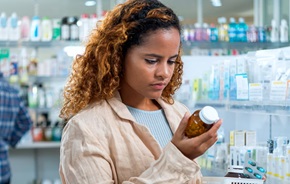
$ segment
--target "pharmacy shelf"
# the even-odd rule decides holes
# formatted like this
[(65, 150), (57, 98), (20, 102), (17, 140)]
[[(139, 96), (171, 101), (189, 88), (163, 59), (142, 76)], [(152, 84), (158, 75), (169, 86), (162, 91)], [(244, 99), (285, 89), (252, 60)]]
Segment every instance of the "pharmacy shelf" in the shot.
[(59, 148), (60, 146), (60, 142), (51, 142), (53, 141), (49, 142), (41, 141), (42, 142), (37, 142), (25, 143), (21, 143), (16, 146), (16, 149), (37, 149), (52, 148)]
[(0, 41), (0, 48), (10, 47), (45, 47), (57, 47), (74, 46), (80, 46), (83, 44), (79, 41), (62, 41), (64, 40), (57, 41), (53, 40), (55, 41)]
[(62, 82), (68, 79), (68, 76), (29, 76), (29, 81), (32, 82), (44, 83), (45, 82), (54, 82), (58, 81)]
[(254, 101), (211, 101), (208, 100), (204, 101), (198, 101), (195, 103), (195, 107), (202, 107), (208, 105), (212, 106), (216, 108), (222, 109), (233, 112), (243, 112), (248, 113), (250, 112), (258, 114), (275, 115), (277, 115), (290, 116), (290, 101), (258, 101), (260, 102)]
[(230, 50), (235, 49), (243, 52), (244, 53), (250, 51), (279, 48), (290, 46), (290, 43), (288, 42), (284, 43), (278, 42), (271, 43), (273, 42), (207, 42), (203, 41), (205, 42), (183, 42), (183, 50), (185, 55), (189, 55), (191, 54), (191, 50), (196, 48), (201, 49), (210, 49), (208, 50), (215, 49), (223, 49)]
[(256, 48), (271, 49), (285, 47), (290, 46), (290, 44), (289, 42), (285, 43), (277, 42), (183, 42), (183, 46), (186, 47), (194, 48), (195, 47), (206, 49), (237, 49), (252, 48)]

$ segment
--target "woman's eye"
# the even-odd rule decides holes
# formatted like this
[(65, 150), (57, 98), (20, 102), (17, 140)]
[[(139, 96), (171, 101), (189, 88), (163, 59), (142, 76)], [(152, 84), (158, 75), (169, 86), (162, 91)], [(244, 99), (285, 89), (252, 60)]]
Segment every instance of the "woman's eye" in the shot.
[(150, 64), (153, 64), (157, 62), (157, 60), (145, 59), (146, 62)]
[(170, 60), (167, 62), (171, 65), (176, 63), (176, 61), (174, 60)]

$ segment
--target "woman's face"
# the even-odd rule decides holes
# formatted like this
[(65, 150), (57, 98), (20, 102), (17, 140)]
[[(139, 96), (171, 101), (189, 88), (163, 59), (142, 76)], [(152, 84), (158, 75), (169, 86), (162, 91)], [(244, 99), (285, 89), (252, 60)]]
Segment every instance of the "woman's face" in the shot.
[(125, 57), (124, 70), (124, 76), (121, 82), (121, 95), (136, 99), (141, 99), (145, 98), (150, 99), (155, 99), (160, 97), (164, 89), (170, 81), (174, 71), (176, 58), (177, 58), (180, 45), (180, 36), (178, 30), (174, 28), (169, 29), (162, 29), (151, 32), (143, 38), (144, 42), (139, 45), (131, 47), (128, 51)]

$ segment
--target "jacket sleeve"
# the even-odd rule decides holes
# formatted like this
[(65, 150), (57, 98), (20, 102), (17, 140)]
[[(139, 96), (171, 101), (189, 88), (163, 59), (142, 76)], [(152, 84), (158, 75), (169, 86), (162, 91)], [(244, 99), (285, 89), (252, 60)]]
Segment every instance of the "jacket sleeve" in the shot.
[[(69, 122), (65, 128), (63, 134), (60, 152), (60, 175), (63, 184), (75, 184), (79, 183), (94, 184), (98, 183), (109, 184), (118, 183), (113, 180), (117, 178), (114, 171), (115, 167), (113, 161), (113, 155), (109, 155), (109, 151), (105, 149), (101, 142), (87, 137), (89, 130), (84, 130), (80, 123), (74, 122)], [(164, 149), (163, 152), (158, 159), (151, 164), (140, 176), (133, 176), (126, 181), (123, 181), (123, 184), (143, 184), (158, 183), (162, 184), (175, 183), (187, 183), (191, 180), (200, 180), (200, 169), (197, 163), (187, 158), (170, 142)], [(199, 182), (193, 182), (197, 184)]]
[(98, 140), (91, 140), (88, 135), (89, 130), (85, 130), (80, 124), (82, 123), (72, 120), (70, 120), (64, 128), (61, 142), (60, 153), (60, 168), (59, 166), (60, 177), (62, 181), (62, 184), (95, 184), (99, 183), (106, 184), (113, 184), (112, 165), (109, 157), (106, 153), (101, 147)]
[(20, 96), (17, 96), (16, 100), (15, 98), (15, 103), (18, 104), (19, 104), (19, 108), (18, 112), (16, 116), (14, 127), (9, 140), (9, 145), (13, 147), (17, 146), (16, 145), (25, 133), (30, 129), (32, 125), (32, 121), (28, 112), (27, 108), (26, 108), (24, 103)]
[(166, 184), (171, 183), (187, 183), (190, 181), (196, 184), (201, 183), (201, 178), (200, 167), (196, 162), (191, 160), (186, 157), (170, 142), (164, 149), (160, 157), (156, 161), (151, 164), (151, 166), (138, 177), (132, 177), (128, 182), (124, 182), (124, 184), (135, 183), (141, 184), (154, 183)]

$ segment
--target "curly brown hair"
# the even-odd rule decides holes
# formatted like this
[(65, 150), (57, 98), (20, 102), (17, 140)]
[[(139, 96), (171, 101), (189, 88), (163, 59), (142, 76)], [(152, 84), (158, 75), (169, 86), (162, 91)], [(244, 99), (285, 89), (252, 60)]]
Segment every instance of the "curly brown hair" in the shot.
[[(181, 30), (178, 18), (172, 9), (168, 8), (157, 0), (129, 0), (122, 4), (117, 5), (112, 11), (108, 12), (101, 24), (92, 32), (86, 44), (86, 48), (83, 55), (78, 55), (75, 60), (72, 67), (72, 71), (68, 81), (64, 89), (64, 99), (63, 106), (60, 113), (60, 117), (67, 120), (89, 104), (94, 102), (112, 98), (115, 92), (118, 90), (123, 70), (123, 61), (128, 49), (135, 45), (140, 45), (149, 33), (161, 29), (165, 29), (176, 28), (180, 34)], [(164, 90), (162, 94), (163, 100), (170, 104), (174, 104), (173, 96), (175, 92), (180, 86), (182, 81), (181, 77), (183, 72), (183, 64), (181, 60), (181, 47), (180, 45), (178, 56), (176, 60), (175, 70), (170, 82)]]

